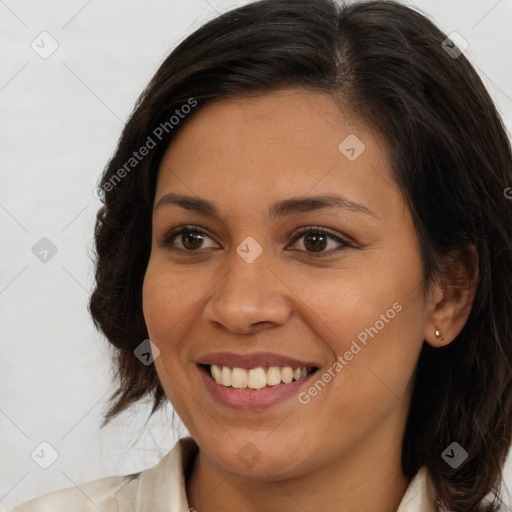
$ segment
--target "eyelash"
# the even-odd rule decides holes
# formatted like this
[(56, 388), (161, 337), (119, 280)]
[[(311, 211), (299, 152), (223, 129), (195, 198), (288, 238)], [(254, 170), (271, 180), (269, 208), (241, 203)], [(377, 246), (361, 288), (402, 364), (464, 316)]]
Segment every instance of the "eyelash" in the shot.
[[(178, 248), (173, 245), (173, 240), (184, 233), (192, 233), (201, 235), (205, 235), (210, 238), (207, 233), (196, 226), (188, 226), (183, 226), (173, 230), (166, 235), (161, 242), (162, 246), (167, 247), (172, 251), (186, 253), (197, 253), (202, 249), (194, 250), (196, 251)], [(306, 234), (316, 234), (323, 235), (339, 243), (344, 248), (354, 248), (356, 247), (344, 238), (331, 232), (321, 228), (312, 226), (301, 228), (296, 234), (296, 236), (292, 242), (293, 244)], [(297, 250), (300, 252), (304, 252), (315, 257), (327, 256), (341, 249), (335, 249), (325, 252), (316, 253), (303, 250)]]

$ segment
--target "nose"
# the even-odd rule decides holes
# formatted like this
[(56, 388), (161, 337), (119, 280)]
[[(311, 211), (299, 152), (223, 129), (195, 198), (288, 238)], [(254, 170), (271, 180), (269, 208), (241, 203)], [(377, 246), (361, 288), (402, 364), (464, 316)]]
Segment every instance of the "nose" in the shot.
[(292, 309), (289, 290), (273, 269), (268, 268), (263, 255), (252, 263), (248, 263), (235, 253), (230, 260), (231, 265), (205, 305), (204, 312), (204, 320), (217, 328), (223, 328), (233, 333), (240, 334), (247, 334), (271, 327), (284, 325), (291, 315)]

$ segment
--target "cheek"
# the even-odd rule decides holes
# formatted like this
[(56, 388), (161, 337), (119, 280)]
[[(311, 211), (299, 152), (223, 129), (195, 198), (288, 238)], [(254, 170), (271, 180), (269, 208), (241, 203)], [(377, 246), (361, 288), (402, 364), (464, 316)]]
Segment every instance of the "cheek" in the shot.
[(153, 271), (152, 267), (148, 266), (145, 276), (142, 289), (143, 313), (149, 336), (152, 341), (159, 339), (159, 335), (163, 328), (163, 320), (166, 316), (165, 311), (169, 297), (167, 297), (169, 290), (165, 288), (157, 277), (157, 273)]
[(383, 274), (368, 272), (364, 275), (353, 272), (341, 275), (338, 279), (326, 279), (323, 283), (318, 279), (314, 289), (310, 286), (308, 291), (301, 294), (303, 301), (316, 316), (316, 324), (323, 324), (327, 329), (328, 337), (337, 340), (336, 346), (331, 347), (338, 352), (343, 350), (345, 343), (378, 322), (378, 327), (382, 329), (380, 315), (385, 315), (385, 320), (396, 321), (395, 317), (399, 316), (393, 306), (395, 302), (403, 303), (406, 295), (398, 291), (396, 281), (389, 286), (387, 281)]
[(175, 330), (179, 320), (185, 320), (188, 312), (192, 308), (193, 299), (185, 290), (190, 289), (190, 284), (182, 282), (183, 278), (174, 275), (163, 265), (150, 262), (145, 275), (142, 289), (143, 313), (150, 338), (160, 343)]
[(407, 254), (403, 253), (401, 257), (377, 258), (361, 272), (354, 271), (345, 273), (335, 280), (327, 280), (316, 288), (316, 292), (308, 294), (308, 305), (316, 314), (316, 324), (328, 326), (327, 335), (321, 337), (330, 348), (335, 360), (340, 356), (345, 359), (343, 370), (339, 373), (344, 375), (337, 383), (347, 379), (351, 382), (365, 380), (363, 387), (370, 395), (378, 390), (370, 391), (371, 381), (379, 387), (379, 376), (388, 383), (392, 389), (404, 390), (411, 374), (414, 370), (422, 343), (425, 321), (425, 307), (423, 296), (421, 261), (417, 252), (411, 249)]
[(165, 269), (150, 260), (145, 276), (142, 289), (143, 313), (150, 340), (157, 346), (160, 351), (159, 357), (155, 359), (155, 368), (168, 399), (173, 403), (179, 402), (179, 393), (176, 397), (177, 390), (182, 389), (186, 380), (183, 374), (182, 361), (175, 355), (180, 353), (180, 341), (186, 332), (188, 327), (184, 321), (187, 309), (186, 296), (180, 287)]

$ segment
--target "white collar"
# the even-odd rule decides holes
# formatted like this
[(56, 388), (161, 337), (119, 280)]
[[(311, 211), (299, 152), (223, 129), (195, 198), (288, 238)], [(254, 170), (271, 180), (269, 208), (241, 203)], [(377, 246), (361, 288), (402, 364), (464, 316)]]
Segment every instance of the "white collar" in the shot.
[(186, 494), (185, 473), (187, 466), (194, 460), (198, 450), (197, 444), (190, 436), (180, 439), (166, 456), (161, 459), (155, 466), (139, 474), (134, 512), (167, 512), (172, 511), (187, 512), (189, 508)]

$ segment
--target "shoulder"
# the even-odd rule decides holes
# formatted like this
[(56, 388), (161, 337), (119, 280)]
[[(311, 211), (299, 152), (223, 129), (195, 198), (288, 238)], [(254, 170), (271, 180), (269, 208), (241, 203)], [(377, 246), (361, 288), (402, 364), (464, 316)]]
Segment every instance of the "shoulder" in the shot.
[(139, 474), (121, 476), (112, 476), (88, 482), (72, 487), (56, 490), (20, 504), (9, 510), (8, 512), (97, 512), (109, 512), (127, 511), (134, 505), (138, 478)]
[(166, 512), (170, 510), (188, 510), (185, 480), (191, 469), (198, 451), (198, 446), (190, 436), (179, 440), (172, 449), (153, 466), (143, 471), (129, 475), (111, 476), (66, 488), (50, 492), (11, 508), (8, 512), (139, 512), (149, 510), (153, 512)]

